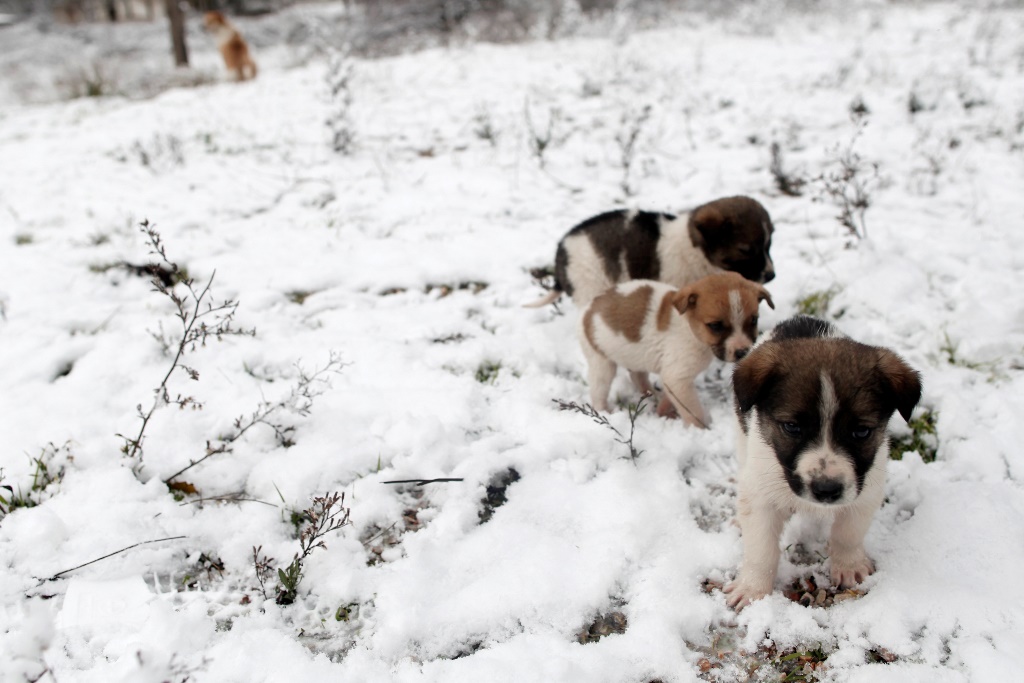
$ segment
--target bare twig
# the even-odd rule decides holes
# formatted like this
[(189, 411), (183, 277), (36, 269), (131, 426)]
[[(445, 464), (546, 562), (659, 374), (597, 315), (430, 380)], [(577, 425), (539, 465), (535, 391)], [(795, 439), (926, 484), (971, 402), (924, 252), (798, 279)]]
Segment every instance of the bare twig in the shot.
[(579, 413), (591, 418), (594, 422), (611, 430), (617, 435), (616, 441), (628, 447), (631, 459), (635, 465), (637, 458), (644, 452), (635, 448), (633, 442), (636, 420), (646, 407), (646, 401), (653, 395), (647, 391), (635, 405), (628, 408), (628, 414), (630, 422), (630, 432), (628, 437), (624, 436), (620, 431), (611, 424), (607, 417), (603, 415), (592, 405), (588, 403), (581, 405), (559, 399), (552, 399), (558, 406), (560, 410), (568, 410)]
[(634, 189), (630, 181), (636, 150), (636, 145), (645, 125), (650, 117), (652, 109), (650, 105), (646, 105), (638, 112), (634, 111), (623, 113), (620, 123), (620, 129), (615, 138), (619, 147), (621, 167), (623, 173), (620, 186), (626, 196), (634, 195)]
[[(170, 273), (165, 277), (156, 277), (152, 279), (153, 290), (167, 297), (173, 304), (176, 310), (175, 315), (181, 323), (181, 336), (175, 345), (163, 342), (166, 350), (175, 349), (174, 357), (165, 375), (154, 391), (154, 400), (149, 409), (144, 411), (141, 403), (137, 405), (137, 414), (141, 421), (138, 432), (134, 438), (117, 433), (123, 441), (122, 452), (129, 458), (138, 457), (141, 462), (145, 431), (156, 410), (163, 405), (173, 404), (182, 409), (186, 408), (201, 409), (203, 405), (193, 397), (178, 395), (171, 399), (168, 384), (175, 370), (181, 369), (193, 380), (199, 380), (199, 372), (181, 362), (187, 352), (195, 350), (197, 344), (204, 346), (211, 335), (219, 341), (223, 336), (236, 335), (255, 336), (255, 330), (240, 329), (233, 326), (233, 318), (239, 303), (232, 300), (226, 300), (216, 305), (204, 301), (209, 294), (215, 275), (215, 270), (203, 288), (197, 290), (192, 279), (183, 276), (183, 272), (177, 263), (170, 261), (160, 235), (148, 221), (142, 221), (140, 228), (149, 241), (151, 253), (156, 254), (163, 263), (159, 272)], [(173, 288), (179, 281), (188, 291), (188, 298), (180, 296)], [(204, 318), (212, 316), (212, 324), (208, 325)]]
[(98, 558), (71, 568), (59, 572), (44, 581), (56, 581), (60, 576), (85, 567), (109, 558), (136, 547), (147, 544), (167, 541), (184, 539), (187, 536), (175, 536), (136, 543)]
[(164, 483), (169, 483), (188, 470), (216, 455), (231, 452), (231, 445), (257, 424), (262, 424), (272, 428), (282, 446), (288, 447), (292, 445), (291, 437), (294, 427), (286, 426), (272, 420), (271, 417), (283, 409), (304, 417), (308, 415), (312, 407), (314, 399), (322, 394), (327, 388), (326, 374), (339, 373), (344, 364), (337, 352), (331, 352), (329, 360), (322, 368), (317, 368), (309, 375), (298, 366), (299, 378), (288, 394), (277, 402), (262, 401), (255, 411), (248, 416), (242, 415), (236, 418), (233, 425), (234, 431), (226, 437), (218, 439), (218, 443), (206, 442), (206, 454), (164, 479)]
[(259, 583), (261, 592), (264, 598), (267, 599), (267, 594), (265, 584), (273, 574), (273, 565), (274, 559), (265, 555), (261, 558), (260, 553), (263, 546), (253, 546), (253, 562), (257, 579)]
[(867, 163), (859, 153), (855, 151), (855, 144), (862, 133), (866, 124), (863, 119), (855, 119), (856, 130), (848, 144), (843, 148), (837, 145), (831, 152), (833, 157), (830, 163), (832, 170), (822, 173), (817, 179), (821, 188), (820, 198), (828, 197), (839, 210), (838, 219), (852, 237), (864, 240), (867, 236), (865, 214), (872, 204), (874, 191), (885, 186), (887, 181), (882, 177), (878, 162)]
[(227, 502), (254, 502), (277, 508), (281, 506), (258, 499), (245, 497), (243, 492), (236, 492), (217, 496), (203, 497), (198, 499), (185, 501), (178, 505), (181, 506), (197, 504), (201, 504), (207, 502), (218, 502), (222, 501)]
[(384, 481), (383, 484), (414, 484), (418, 486), (422, 486), (426, 484), (434, 483), (457, 482), (465, 481), (463, 478), (436, 478), (434, 479), (414, 479), (398, 480)]
[(769, 169), (775, 182), (776, 187), (782, 194), (793, 197), (801, 196), (803, 193), (802, 188), (806, 184), (806, 180), (798, 175), (788, 171), (784, 167), (782, 151), (781, 145), (776, 141), (771, 143), (770, 149), (771, 159)]
[(362, 542), (364, 546), (369, 545), (370, 543), (394, 528), (397, 524), (397, 522), (393, 522), (390, 526), (380, 530), (379, 532)]

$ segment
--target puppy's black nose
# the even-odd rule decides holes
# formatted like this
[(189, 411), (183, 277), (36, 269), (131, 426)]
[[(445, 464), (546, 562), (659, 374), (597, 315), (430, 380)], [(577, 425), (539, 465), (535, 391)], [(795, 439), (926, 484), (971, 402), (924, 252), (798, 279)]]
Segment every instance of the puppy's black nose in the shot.
[(834, 502), (843, 496), (844, 487), (841, 481), (834, 479), (817, 479), (812, 481), (809, 487), (814, 498), (820, 502), (829, 503)]
[(734, 353), (735, 355), (735, 360), (738, 361), (745, 357), (749, 353), (749, 349), (742, 348), (740, 349), (736, 349)]
[(763, 275), (763, 283), (767, 283), (775, 278), (775, 274), (774, 270), (766, 270)]

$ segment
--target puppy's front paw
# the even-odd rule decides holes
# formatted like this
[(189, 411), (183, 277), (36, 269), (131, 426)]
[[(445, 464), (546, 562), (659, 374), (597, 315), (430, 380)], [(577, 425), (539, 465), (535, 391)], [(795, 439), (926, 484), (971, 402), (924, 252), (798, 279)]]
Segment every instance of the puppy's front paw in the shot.
[(851, 587), (861, 582), (875, 571), (874, 565), (862, 550), (848, 557), (840, 557), (832, 556), (831, 578), (834, 585), (843, 588)]
[(723, 592), (728, 596), (726, 600), (729, 607), (739, 611), (752, 602), (766, 596), (772, 592), (772, 583), (747, 579), (741, 576), (734, 581), (729, 583), (723, 588)]

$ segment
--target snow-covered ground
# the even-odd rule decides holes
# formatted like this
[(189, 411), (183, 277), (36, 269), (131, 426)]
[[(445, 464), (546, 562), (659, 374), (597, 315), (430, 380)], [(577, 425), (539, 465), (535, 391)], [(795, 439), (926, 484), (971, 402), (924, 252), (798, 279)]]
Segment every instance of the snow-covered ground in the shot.
[[(1024, 669), (1024, 588), (1015, 576), (1024, 562), (1024, 194), (1024, 10), (914, 3), (776, 16), (768, 2), (713, 21), (689, 14), (660, 29), (503, 46), (471, 44), (372, 61), (350, 59), (352, 154), (333, 153), (326, 121), (340, 106), (328, 96), (326, 62), (266, 58), (257, 81), (173, 89), (146, 101), (119, 97), (0, 107), (0, 483), (36, 507), (17, 508), (0, 521), (0, 679), (76, 681), (607, 681), (772, 680), (772, 657), (817, 651), (828, 660), (809, 675), (844, 681), (1011, 681)], [(727, 366), (714, 365), (700, 385), (713, 427), (701, 432), (644, 412), (635, 424), (636, 461), (611, 430), (551, 402), (588, 400), (570, 302), (557, 312), (519, 307), (542, 294), (528, 270), (551, 263), (558, 238), (580, 219), (619, 205), (674, 211), (729, 193), (755, 195), (774, 216), (775, 311), (761, 311), (764, 328), (814, 303), (853, 338), (895, 349), (924, 375), (923, 409), (937, 417), (937, 459), (926, 463), (916, 451), (891, 464), (886, 500), (866, 539), (879, 571), (841, 603), (807, 607), (783, 595), (794, 580), (828, 576), (823, 530), (799, 518), (787, 528), (777, 593), (734, 615), (714, 586), (732, 575), (740, 558)], [(168, 393), (197, 398), (203, 410), (160, 406), (146, 427), (141, 460), (121, 453), (173, 361), (160, 344), (181, 331), (170, 301), (125, 267), (152, 259), (138, 225), (155, 223), (168, 253), (202, 288), (217, 271), (206, 301), (238, 300), (235, 325), (257, 331), (190, 348), (183, 360), (200, 378), (175, 370)], [(299, 550), (300, 511), (330, 491), (344, 492), (352, 520), (306, 558), (295, 604), (276, 604), (277, 574)], [(851, 146), (870, 194), (865, 240), (850, 237), (818, 181)], [(171, 492), (162, 481), (236, 434), (235, 418), (280, 402), (283, 407), (214, 456), (177, 477), (197, 493)], [(771, 143), (778, 143), (785, 171), (810, 179), (799, 197), (781, 195), (769, 170)], [(299, 412), (287, 397), (303, 376), (329, 366), (334, 352), (345, 365), (311, 384), (312, 408)], [(626, 629), (582, 645), (577, 635), (619, 613)], [(272, 560), (264, 599), (252, 560), (255, 547)], [(620, 142), (639, 128), (636, 152), (625, 177)], [(416, 487), (383, 482), (437, 476), (462, 480)], [(136, 547), (47, 581), (56, 574), (134, 544), (177, 537)], [(629, 415), (620, 409), (610, 423), (628, 436)], [(614, 387), (623, 401), (636, 399), (623, 375)], [(540, 160), (535, 141), (551, 137)]]

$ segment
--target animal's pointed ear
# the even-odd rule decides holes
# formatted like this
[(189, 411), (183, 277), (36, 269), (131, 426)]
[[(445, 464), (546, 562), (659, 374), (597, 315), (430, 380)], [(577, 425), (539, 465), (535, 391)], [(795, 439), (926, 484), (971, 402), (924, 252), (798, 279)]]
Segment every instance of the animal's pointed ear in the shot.
[(914, 408), (921, 398), (922, 388), (919, 374), (908, 365), (898, 355), (887, 349), (879, 349), (878, 371), (881, 373), (893, 396), (896, 408), (905, 421), (909, 422)]
[(695, 246), (701, 247), (711, 243), (715, 243), (719, 241), (717, 234), (725, 223), (725, 217), (718, 208), (712, 205), (705, 205), (696, 209), (690, 216), (689, 229), (691, 240)]
[(733, 376), (733, 387), (736, 404), (742, 414), (747, 412), (763, 398), (777, 376), (777, 359), (774, 350), (768, 346), (761, 346), (737, 363)]
[(680, 314), (685, 314), (687, 311), (696, 306), (698, 296), (696, 292), (690, 288), (683, 288), (673, 295), (672, 304)]
[(772, 299), (770, 294), (764, 287), (758, 286), (758, 298), (759, 302), (764, 301), (768, 304), (769, 308), (774, 309), (775, 307)]

